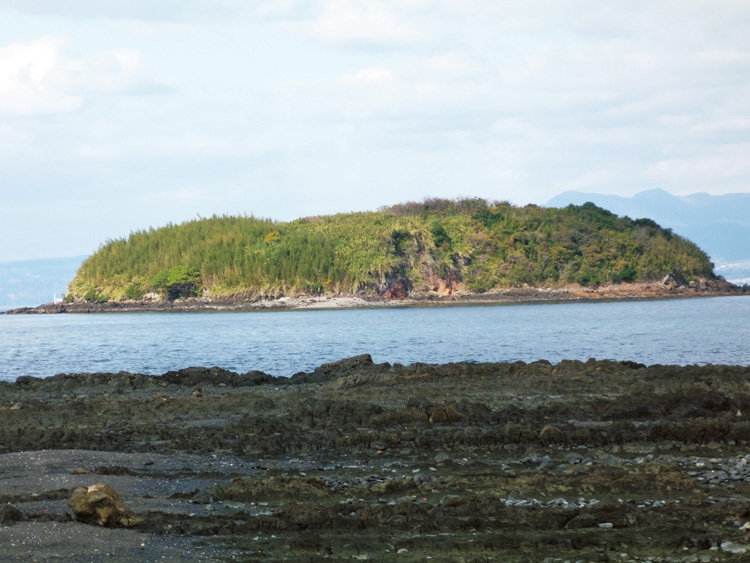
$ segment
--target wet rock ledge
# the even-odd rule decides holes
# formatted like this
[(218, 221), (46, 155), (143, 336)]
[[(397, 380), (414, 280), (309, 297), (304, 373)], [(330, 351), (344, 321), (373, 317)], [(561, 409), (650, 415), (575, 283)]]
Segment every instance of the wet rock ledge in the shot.
[[(328, 559), (395, 561), (604, 561), (738, 561), (750, 556), (750, 368), (739, 366), (669, 366), (610, 361), (427, 365), (374, 364), (367, 354), (283, 378), (256, 371), (240, 374), (218, 368), (193, 367), (154, 376), (122, 372), (63, 374), (45, 379), (26, 377), (0, 385), (0, 540), (6, 561), (48, 560), (167, 561), (314, 561)], [(127, 517), (107, 518), (76, 517), (70, 507), (97, 484), (127, 508)]]

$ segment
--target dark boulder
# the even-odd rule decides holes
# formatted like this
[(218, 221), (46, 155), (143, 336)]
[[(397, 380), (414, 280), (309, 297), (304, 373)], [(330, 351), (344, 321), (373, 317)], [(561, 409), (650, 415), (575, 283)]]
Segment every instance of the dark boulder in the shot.
[(320, 383), (333, 380), (351, 375), (359, 371), (368, 369), (375, 365), (370, 354), (363, 354), (356, 356), (342, 359), (334, 362), (323, 364), (315, 369), (312, 373), (300, 373), (293, 375), (290, 379), (290, 383)]
[(24, 517), (21, 511), (13, 504), (8, 503), (0, 508), (0, 524), (10, 524), (23, 521)]

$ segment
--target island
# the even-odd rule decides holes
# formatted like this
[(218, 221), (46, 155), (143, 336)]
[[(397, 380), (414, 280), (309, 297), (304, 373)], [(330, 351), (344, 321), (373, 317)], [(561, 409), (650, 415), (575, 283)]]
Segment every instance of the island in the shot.
[(132, 233), (128, 238), (108, 241), (81, 265), (63, 302), (13, 311), (42, 313), (119, 311), (392, 306), (492, 302), (558, 301), (733, 294), (748, 292), (716, 275), (710, 258), (695, 244), (649, 219), (620, 217), (591, 203), (559, 209), (528, 205), (523, 207), (479, 198), (432, 199), (395, 205), (376, 211), (309, 217), (283, 223), (249, 216), (216, 216)]

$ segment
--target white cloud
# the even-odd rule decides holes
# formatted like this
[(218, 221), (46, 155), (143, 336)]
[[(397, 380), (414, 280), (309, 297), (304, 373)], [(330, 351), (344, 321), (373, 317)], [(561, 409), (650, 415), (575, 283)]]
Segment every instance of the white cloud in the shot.
[(312, 2), (308, 0), (266, 0), (261, 2), (257, 9), (257, 14), (263, 18), (281, 20), (307, 19), (319, 12), (321, 8), (317, 2)]
[(466, 55), (459, 53), (454, 53), (448, 52), (439, 54), (427, 58), (424, 65), (426, 70), (433, 74), (443, 76), (447, 78), (466, 80), (482, 75), (486, 70), (482, 64)]
[(72, 111), (79, 108), (83, 101), (82, 97), (68, 94), (65, 90), (66, 75), (71, 69), (70, 62), (63, 57), (62, 43), (59, 38), (46, 36), (27, 43), (15, 43), (0, 49), (0, 113), (28, 115)]
[(134, 49), (112, 49), (76, 61), (70, 65), (74, 69), (69, 76), (69, 88), (75, 91), (117, 93), (124, 93), (144, 91), (158, 86), (147, 66), (142, 53)]
[(650, 170), (656, 176), (675, 183), (692, 183), (698, 181), (718, 182), (730, 178), (747, 178), (750, 174), (750, 143), (741, 143), (739, 144), (727, 144), (696, 155), (660, 160), (653, 165)]
[(379, 66), (360, 70), (353, 73), (348, 73), (341, 76), (340, 80), (345, 83), (358, 84), (366, 84), (381, 83), (393, 80), (395, 76), (394, 72), (389, 68), (385, 66)]
[(316, 11), (315, 15), (302, 21), (288, 23), (286, 28), (326, 43), (389, 46), (414, 44), (425, 39), (427, 31), (420, 23), (415, 15), (423, 9), (423, 3), (418, 1), (354, 0), (325, 0), (321, 8)]
[(76, 19), (94, 19), (98, 18), (117, 19), (136, 19), (146, 21), (181, 21), (191, 19), (205, 19), (212, 16), (230, 17), (243, 10), (247, 3), (241, 0), (76, 0), (0, 0), (0, 8), (9, 8), (20, 13), (42, 16), (52, 15)]
[(711, 49), (709, 50), (704, 50), (697, 53), (697, 60), (701, 62), (712, 64), (728, 64), (732, 65), (737, 64), (750, 64), (750, 51), (745, 51), (737, 49)]
[(161, 87), (151, 75), (140, 52), (133, 49), (113, 49), (82, 58), (69, 55), (66, 50), (66, 42), (64, 38), (52, 36), (45, 36), (26, 42), (19, 42), (0, 48), (0, 114), (33, 115), (71, 112), (80, 109), (88, 97), (96, 93), (123, 93), (145, 91)]

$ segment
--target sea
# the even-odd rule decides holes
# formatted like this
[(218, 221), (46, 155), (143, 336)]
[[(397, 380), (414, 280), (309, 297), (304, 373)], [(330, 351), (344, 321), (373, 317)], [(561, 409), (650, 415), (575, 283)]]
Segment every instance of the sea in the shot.
[(23, 375), (46, 377), (59, 373), (130, 372), (156, 375), (191, 366), (216, 366), (242, 373), (256, 369), (274, 375), (288, 376), (301, 371), (311, 371), (320, 364), (369, 352), (375, 362), (398, 363), (499, 362), (576, 359), (628, 360), (647, 364), (717, 364), (750, 365), (750, 296), (658, 300), (354, 309), (234, 312), (19, 315), (0, 316), (0, 380), (12, 381)]

